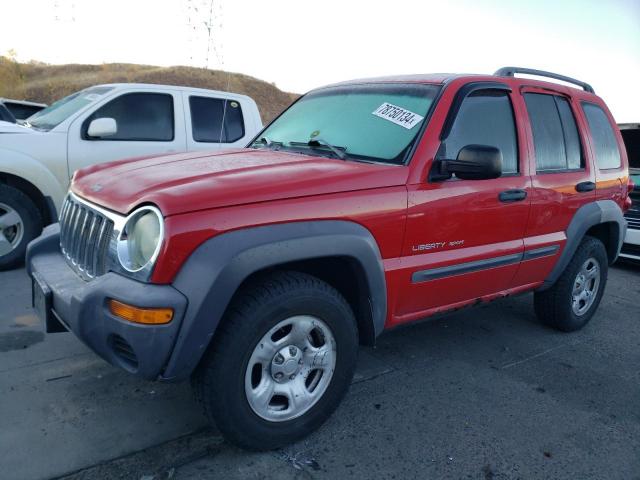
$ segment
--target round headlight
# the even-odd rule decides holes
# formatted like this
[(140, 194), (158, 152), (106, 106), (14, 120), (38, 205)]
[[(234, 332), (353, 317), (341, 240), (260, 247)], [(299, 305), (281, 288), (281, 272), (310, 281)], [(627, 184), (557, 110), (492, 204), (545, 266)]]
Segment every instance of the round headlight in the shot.
[(145, 206), (132, 213), (126, 220), (118, 239), (117, 246), (117, 250), (118, 258), (123, 268), (131, 272), (137, 272), (153, 264), (159, 252), (163, 234), (163, 219), (161, 213), (157, 208), (149, 206)]

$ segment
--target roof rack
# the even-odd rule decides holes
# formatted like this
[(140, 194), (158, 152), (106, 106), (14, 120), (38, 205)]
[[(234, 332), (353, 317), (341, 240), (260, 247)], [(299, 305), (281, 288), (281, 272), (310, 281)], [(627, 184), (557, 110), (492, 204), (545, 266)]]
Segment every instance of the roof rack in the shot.
[(541, 70), (517, 67), (504, 67), (497, 70), (493, 75), (500, 76), (514, 77), (517, 74), (527, 74), (551, 78), (573, 84), (579, 86), (589, 93), (595, 93), (593, 87), (587, 83), (573, 78), (558, 74)]

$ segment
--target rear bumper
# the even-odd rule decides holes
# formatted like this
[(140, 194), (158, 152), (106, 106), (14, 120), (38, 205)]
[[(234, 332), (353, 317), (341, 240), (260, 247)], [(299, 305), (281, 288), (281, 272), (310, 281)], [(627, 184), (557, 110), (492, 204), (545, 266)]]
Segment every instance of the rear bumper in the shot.
[(622, 248), (619, 256), (621, 257), (633, 259), (640, 260), (640, 230), (636, 229), (628, 228), (626, 234)]
[[(114, 273), (108, 273), (89, 282), (82, 280), (67, 263), (60, 252), (58, 223), (46, 228), (42, 235), (29, 245), (27, 253), (27, 269), (32, 278), (37, 277), (39, 282), (45, 284), (51, 292), (51, 311), (45, 326), (48, 332), (62, 331), (61, 326), (71, 331), (85, 344), (108, 362), (138, 376), (148, 379), (157, 379), (161, 377), (165, 366), (173, 350), (187, 304), (186, 297), (170, 285), (157, 285), (142, 283)], [(175, 311), (172, 321), (164, 325), (142, 325), (124, 321), (110, 313), (107, 303), (109, 298), (140, 307), (169, 307)]]

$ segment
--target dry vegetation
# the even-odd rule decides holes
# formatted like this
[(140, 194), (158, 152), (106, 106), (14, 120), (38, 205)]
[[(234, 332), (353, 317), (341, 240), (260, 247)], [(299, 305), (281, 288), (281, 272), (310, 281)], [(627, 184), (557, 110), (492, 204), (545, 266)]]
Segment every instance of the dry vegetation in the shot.
[(52, 65), (37, 62), (19, 63), (9, 57), (0, 57), (0, 97), (5, 97), (50, 103), (73, 92), (95, 84), (126, 82), (179, 85), (218, 90), (225, 90), (248, 95), (256, 101), (260, 109), (262, 118), (265, 123), (271, 120), (295, 99), (297, 95), (281, 91), (272, 84), (243, 74), (187, 67), (162, 67), (132, 64), (80, 65), (82, 64)]

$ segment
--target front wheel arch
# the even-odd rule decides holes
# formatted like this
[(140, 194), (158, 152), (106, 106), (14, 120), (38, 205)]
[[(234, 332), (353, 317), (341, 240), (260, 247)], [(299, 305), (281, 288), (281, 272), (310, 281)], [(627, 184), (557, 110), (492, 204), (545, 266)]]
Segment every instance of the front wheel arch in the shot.
[(284, 263), (256, 271), (247, 277), (238, 288), (233, 298), (241, 294), (244, 288), (257, 278), (274, 272), (289, 271), (304, 273), (315, 277), (325, 282), (337, 290), (345, 299), (353, 311), (357, 322), (360, 344), (367, 346), (375, 345), (376, 336), (372, 308), (372, 301), (370, 287), (366, 279), (366, 272), (356, 258), (345, 256), (332, 256), (307, 259)]
[(41, 233), (43, 226), (41, 215), (33, 201), (23, 192), (15, 187), (0, 183), (0, 212), (3, 221), (0, 225), (0, 240), (2, 248), (0, 248), (0, 270), (15, 268), (24, 261), (28, 243)]
[(366, 228), (354, 222), (338, 220), (296, 222), (252, 227), (215, 236), (198, 247), (181, 268), (173, 283), (174, 287), (189, 299), (189, 304), (174, 350), (162, 376), (163, 379), (175, 381), (187, 378), (197, 365), (215, 334), (217, 327), (231, 300), (245, 280), (255, 273), (275, 268), (282, 265), (310, 260), (321, 261), (329, 257), (352, 258), (362, 269), (367, 286), (371, 315), (371, 327), (374, 337), (382, 332), (387, 314), (387, 295), (385, 274), (380, 252), (373, 236)]
[(4, 184), (19, 190), (31, 199), (39, 211), (43, 222), (43, 227), (57, 221), (57, 214), (55, 205), (53, 199), (44, 195), (39, 188), (29, 181), (19, 176), (4, 172), (0, 172), (0, 184)]

